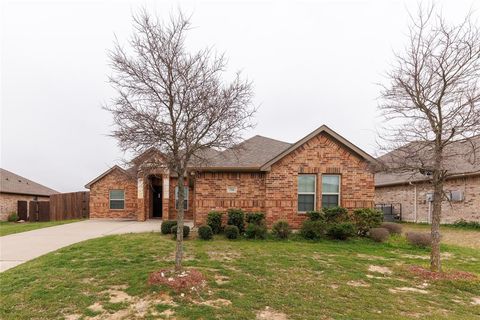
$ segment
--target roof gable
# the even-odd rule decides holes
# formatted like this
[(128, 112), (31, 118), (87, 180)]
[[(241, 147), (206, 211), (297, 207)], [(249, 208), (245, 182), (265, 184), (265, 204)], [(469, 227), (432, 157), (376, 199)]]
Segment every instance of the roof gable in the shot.
[(121, 173), (131, 178), (133, 177), (131, 173), (117, 165), (115, 165), (85, 185), (85, 188), (90, 189), (91, 185), (97, 182), (113, 172), (118, 170)]
[(16, 174), (7, 170), (0, 168), (0, 175), (1, 179), (0, 184), (0, 192), (6, 193), (19, 194), (24, 194), (42, 196), (50, 196), (48, 195), (59, 193), (58, 191), (52, 189), (33, 181)]
[(325, 125), (323, 125), (318, 128), (303, 138), (298, 141), (282, 152), (264, 164), (259, 168), (263, 171), (269, 171), (272, 165), (304, 144), (321, 133), (326, 133), (348, 149), (362, 158), (369, 162), (375, 163), (376, 159), (371, 156), (367, 153), (353, 144), (343, 137)]

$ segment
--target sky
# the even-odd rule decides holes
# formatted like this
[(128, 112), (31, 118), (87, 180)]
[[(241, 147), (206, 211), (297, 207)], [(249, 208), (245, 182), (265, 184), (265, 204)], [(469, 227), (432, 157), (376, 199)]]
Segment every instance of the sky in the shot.
[[(295, 142), (323, 124), (328, 126), (370, 154), (377, 155), (376, 129), (382, 121), (377, 111), (380, 83), (386, 83), (385, 73), (392, 67), (394, 51), (404, 48), (409, 20), (408, 11), (415, 12), (417, 1), (344, 1), (340, 0), (320, 1), (123, 1), (119, 0), (89, 1), (52, 0), (46, 1), (0, 0), (0, 79), (1, 133), (0, 167), (62, 192), (83, 191), (84, 185), (112, 166), (130, 158), (118, 148), (116, 141), (108, 135), (112, 129), (112, 116), (101, 107), (115, 95), (106, 78), (111, 74), (107, 53), (113, 46), (115, 36), (124, 44), (133, 32), (131, 15), (142, 7), (164, 19), (179, 8), (190, 15), (193, 28), (186, 37), (190, 50), (211, 46), (228, 57), (228, 72), (239, 71), (254, 83), (255, 93), (254, 104), (260, 107), (255, 117), (256, 127), (245, 133), (245, 139), (257, 134), (288, 142)], [(470, 10), (480, 10), (480, 4), (473, 1), (447, 0), (435, 2), (447, 18), (460, 19)]]

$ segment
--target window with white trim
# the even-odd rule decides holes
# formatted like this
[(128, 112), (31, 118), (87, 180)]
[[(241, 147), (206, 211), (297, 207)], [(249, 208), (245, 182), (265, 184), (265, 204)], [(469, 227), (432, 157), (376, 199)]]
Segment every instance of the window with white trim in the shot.
[(109, 205), (110, 209), (119, 210), (120, 210), (124, 209), (125, 205), (125, 194), (124, 190), (110, 190), (109, 193)]
[(298, 193), (298, 212), (303, 212), (314, 211), (316, 206), (316, 175), (310, 174), (299, 174), (298, 177), (297, 191)]
[[(188, 190), (189, 192), (188, 187), (184, 187), (184, 210), (187, 210), (188, 208)], [(175, 187), (175, 207), (178, 211), (178, 187), (179, 186)]]
[(327, 208), (339, 206), (340, 202), (340, 175), (327, 175), (323, 174), (322, 177), (322, 208)]

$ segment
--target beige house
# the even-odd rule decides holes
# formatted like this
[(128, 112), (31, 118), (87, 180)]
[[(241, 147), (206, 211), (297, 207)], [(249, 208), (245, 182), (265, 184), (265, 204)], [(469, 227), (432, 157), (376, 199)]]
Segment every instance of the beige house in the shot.
[(58, 192), (45, 186), (4, 169), (0, 169), (0, 220), (6, 220), (9, 214), (17, 212), (17, 204), (19, 200), (32, 201), (36, 200), (41, 201), (49, 200), (50, 195), (58, 193)]
[[(445, 183), (444, 188), (447, 200), (443, 202), (441, 223), (452, 223), (460, 219), (471, 221), (480, 221), (480, 162), (472, 156), (465, 156), (472, 147), (466, 142), (456, 142), (452, 146), (458, 156), (450, 157), (447, 162), (447, 169), (451, 176)], [(432, 209), (433, 189), (426, 176), (419, 173), (389, 173), (381, 172), (375, 174), (375, 202), (377, 207), (383, 207), (385, 212), (391, 210), (400, 216), (403, 221), (430, 222)], [(480, 144), (480, 137), (477, 137), (474, 142)], [(480, 158), (480, 153), (475, 156)]]

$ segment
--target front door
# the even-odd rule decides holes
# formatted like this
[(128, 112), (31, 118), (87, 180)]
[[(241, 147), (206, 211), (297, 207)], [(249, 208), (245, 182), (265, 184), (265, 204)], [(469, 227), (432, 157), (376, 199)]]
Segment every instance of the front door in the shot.
[(153, 193), (153, 212), (152, 217), (157, 218), (161, 218), (162, 216), (162, 186), (154, 186)]

